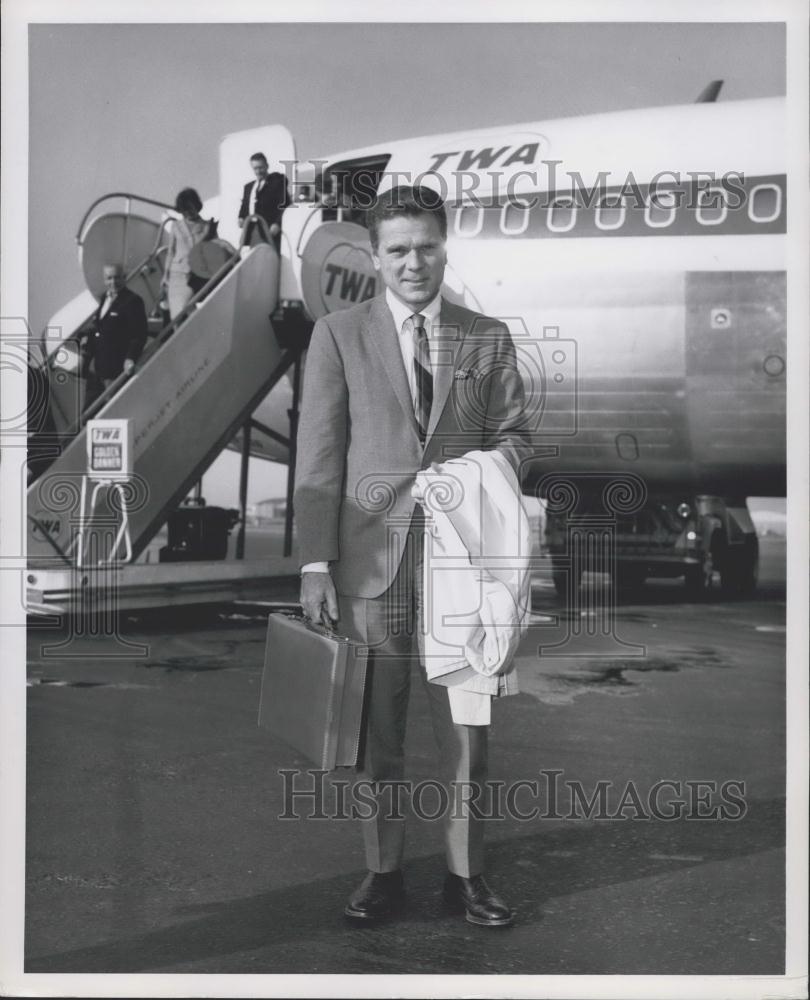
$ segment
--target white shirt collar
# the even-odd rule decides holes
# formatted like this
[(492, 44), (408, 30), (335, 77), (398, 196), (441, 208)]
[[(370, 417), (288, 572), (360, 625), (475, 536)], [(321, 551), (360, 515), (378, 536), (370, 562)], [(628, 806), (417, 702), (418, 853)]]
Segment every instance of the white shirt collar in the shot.
[[(398, 299), (389, 288), (386, 288), (386, 302), (392, 314), (397, 331), (401, 334), (405, 321), (414, 314), (415, 310)], [(426, 324), (428, 331), (438, 320), (441, 307), (441, 293), (439, 292), (433, 300), (417, 312), (426, 317)]]

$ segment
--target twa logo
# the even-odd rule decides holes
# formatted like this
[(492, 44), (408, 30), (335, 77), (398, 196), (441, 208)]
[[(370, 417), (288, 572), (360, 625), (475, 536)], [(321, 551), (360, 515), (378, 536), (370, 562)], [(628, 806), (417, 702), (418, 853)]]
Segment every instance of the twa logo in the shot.
[(365, 250), (348, 243), (342, 243), (332, 248), (323, 262), (320, 278), (320, 295), (323, 306), (326, 312), (342, 309), (374, 297), (377, 290), (377, 279), (370, 254)]
[(40, 509), (36, 513), (32, 519), (32, 531), (35, 536), (43, 537), (47, 536), (56, 538), (62, 533), (62, 522), (59, 517)]
[(93, 443), (109, 443), (121, 441), (123, 432), (121, 427), (96, 427), (92, 427), (92, 439)]
[(526, 132), (510, 133), (496, 132), (479, 138), (479, 144), (469, 148), (460, 148), (430, 153), (431, 161), (427, 171), (449, 174), (453, 172), (482, 172), (495, 168), (508, 172), (536, 165), (549, 150), (549, 139), (540, 133)]

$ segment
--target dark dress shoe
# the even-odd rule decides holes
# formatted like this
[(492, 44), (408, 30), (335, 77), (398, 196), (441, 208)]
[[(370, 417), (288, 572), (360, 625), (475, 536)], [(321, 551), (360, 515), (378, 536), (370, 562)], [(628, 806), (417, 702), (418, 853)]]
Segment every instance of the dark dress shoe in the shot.
[(467, 878), (448, 873), (445, 880), (443, 896), (447, 905), (457, 912), (465, 909), (466, 920), (473, 924), (490, 927), (509, 927), (514, 921), (514, 913), (503, 900), (494, 894), (481, 874)]
[(345, 916), (355, 921), (373, 921), (390, 915), (404, 903), (404, 883), (402, 871), (397, 871), (383, 873), (369, 872), (350, 898), (344, 912)]

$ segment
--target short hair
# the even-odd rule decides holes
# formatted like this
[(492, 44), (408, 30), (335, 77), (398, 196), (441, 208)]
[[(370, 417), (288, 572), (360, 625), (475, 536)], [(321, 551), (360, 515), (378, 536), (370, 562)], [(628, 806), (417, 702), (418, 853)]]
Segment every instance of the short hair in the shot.
[(103, 270), (109, 268), (114, 269), (116, 273), (123, 274), (125, 273), (123, 264), (119, 261), (106, 261), (103, 265)]
[(396, 186), (380, 194), (365, 215), (371, 244), (375, 250), (378, 245), (378, 231), (380, 223), (386, 220), (401, 217), (433, 216), (439, 225), (442, 241), (447, 239), (447, 218), (444, 203), (440, 195), (434, 189), (424, 186)]
[(250, 156), (250, 162), (256, 160), (261, 161), (267, 164), (268, 162), (266, 155), (262, 152), (256, 152)]
[(200, 212), (203, 207), (202, 201), (197, 191), (190, 186), (181, 190), (178, 194), (175, 201), (175, 210), (181, 213), (190, 209)]

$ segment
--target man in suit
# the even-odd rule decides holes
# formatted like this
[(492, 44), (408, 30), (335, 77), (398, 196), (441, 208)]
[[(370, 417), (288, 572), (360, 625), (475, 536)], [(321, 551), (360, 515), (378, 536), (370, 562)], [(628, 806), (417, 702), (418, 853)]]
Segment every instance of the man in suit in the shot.
[(106, 291), (93, 317), (93, 325), (82, 346), (85, 371), (88, 375), (87, 406), (99, 395), (123, 372), (130, 372), (141, 354), (146, 342), (148, 331), (144, 302), (139, 296), (125, 287), (123, 267), (118, 263), (109, 263), (103, 267), (104, 284)]
[[(475, 449), (500, 449), (518, 473), (529, 452), (522, 383), (509, 333), (503, 323), (452, 304), (440, 296), (446, 260), (446, 214), (439, 196), (427, 189), (396, 187), (380, 197), (367, 215), (373, 258), (386, 292), (357, 306), (325, 316), (316, 323), (308, 353), (298, 437), (294, 504), (302, 566), (301, 605), (312, 621), (339, 621), (339, 631), (369, 647), (369, 698), (362, 767), (378, 795), (376, 816), (362, 821), (368, 873), (345, 907), (346, 917), (363, 924), (390, 914), (402, 904), (404, 819), (385, 796), (403, 776), (403, 747), (411, 665), (423, 648), (417, 625), (421, 611), (421, 551), (425, 515), (410, 493), (419, 469)], [(453, 724), (446, 687), (426, 682), (423, 662), (419, 662), (438, 746), (441, 776), (450, 798), (444, 826), (448, 871), (444, 887), (445, 901), (481, 926), (508, 926), (514, 919), (510, 907), (493, 893), (483, 877), (483, 826), (463, 793), (487, 781), (487, 727)]]
[(256, 180), (247, 183), (244, 188), (239, 214), (240, 229), (249, 215), (257, 215), (264, 219), (278, 250), (282, 213), (289, 203), (287, 180), (283, 173), (269, 172), (267, 159), (264, 153), (258, 152), (251, 155), (250, 162)]

